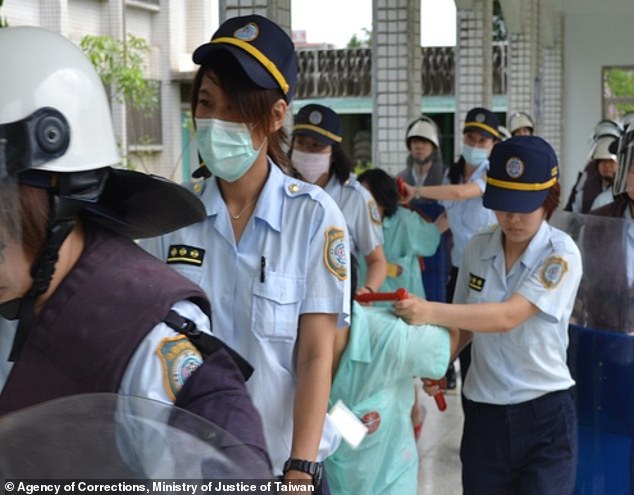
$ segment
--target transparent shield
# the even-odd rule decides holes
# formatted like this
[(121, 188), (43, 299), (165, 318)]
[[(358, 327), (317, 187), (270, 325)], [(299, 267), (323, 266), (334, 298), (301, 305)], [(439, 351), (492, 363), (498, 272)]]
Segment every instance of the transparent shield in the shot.
[(618, 149), (618, 168), (613, 187), (613, 193), (615, 196), (620, 194), (627, 193), (632, 198), (634, 198), (634, 129), (630, 129), (620, 138)]
[(550, 223), (569, 233), (576, 241), (582, 253), (584, 271), (573, 314), (570, 322), (568, 364), (576, 384), (575, 393), (578, 421), (578, 440), (577, 493), (631, 493), (634, 488), (634, 397), (626, 391), (631, 389), (634, 372), (634, 222), (626, 219), (557, 212)]
[(249, 448), (218, 426), (185, 410), (147, 399), (113, 394), (87, 394), (64, 397), (0, 417), (0, 478), (9, 479), (200, 479), (271, 479), (272, 475), (267, 465), (252, 454)]
[(594, 329), (634, 334), (634, 222), (625, 219), (572, 213), (559, 211), (553, 217), (551, 224), (567, 232), (576, 242), (581, 252), (583, 261), (583, 275), (571, 321), (571, 323)]

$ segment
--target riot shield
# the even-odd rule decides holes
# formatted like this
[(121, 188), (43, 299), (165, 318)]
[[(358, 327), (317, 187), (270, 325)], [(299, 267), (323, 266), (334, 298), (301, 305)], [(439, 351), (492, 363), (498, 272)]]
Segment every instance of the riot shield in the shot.
[(611, 495), (617, 493), (634, 494), (634, 398), (630, 392), (634, 378), (634, 222), (627, 219), (557, 212), (550, 223), (570, 234), (577, 243), (582, 255), (584, 272), (570, 324), (569, 366), (576, 383), (576, 399), (579, 431), (579, 463), (577, 471), (576, 494)]
[(232, 435), (201, 417), (175, 407), (147, 399), (113, 394), (86, 394), (66, 397), (47, 402), (0, 417), (0, 478), (7, 479), (173, 479), (203, 480), (210, 479), (272, 479), (270, 468)]

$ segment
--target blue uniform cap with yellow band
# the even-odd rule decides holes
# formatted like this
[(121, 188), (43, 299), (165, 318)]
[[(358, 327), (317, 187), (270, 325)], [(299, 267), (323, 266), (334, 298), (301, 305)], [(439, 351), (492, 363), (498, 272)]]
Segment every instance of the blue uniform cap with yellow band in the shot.
[(307, 135), (326, 145), (342, 142), (343, 129), (342, 120), (338, 114), (328, 107), (318, 104), (308, 104), (300, 109), (295, 118), (293, 129), (293, 135)]
[(470, 131), (475, 131), (487, 137), (494, 139), (500, 139), (500, 134), (498, 130), (499, 124), (497, 116), (491, 111), (482, 107), (477, 107), (472, 109), (467, 113), (463, 129), (463, 133)]
[(286, 32), (279, 26), (270, 20), (260, 15), (248, 15), (231, 18), (222, 23), (209, 42), (198, 47), (193, 54), (193, 62), (200, 65), (205, 65), (218, 50), (226, 50), (234, 57), (254, 84), (262, 89), (279, 89), (287, 102), (291, 101), (296, 88), (298, 67), (294, 44)]
[(498, 211), (529, 213), (542, 206), (552, 186), (557, 183), (559, 174), (558, 160), (555, 152), (551, 145), (543, 139), (537, 136), (516, 136), (497, 144), (493, 148), (489, 159), (490, 167), (488, 172), (486, 189), (483, 196), (483, 203), (486, 208)]

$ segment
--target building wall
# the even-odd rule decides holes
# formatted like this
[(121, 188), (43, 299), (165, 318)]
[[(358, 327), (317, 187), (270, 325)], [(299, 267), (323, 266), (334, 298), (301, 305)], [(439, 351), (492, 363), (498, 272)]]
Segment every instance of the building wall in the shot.
[(578, 2), (567, 2), (564, 14), (564, 85), (563, 142), (562, 185), (565, 196), (569, 193), (578, 172), (585, 164), (590, 145), (590, 139), (594, 125), (602, 118), (601, 67), (608, 65), (634, 65), (634, 58), (632, 50), (632, 27), (634, 23), (634, 2), (630, 0), (607, 0), (590, 4), (585, 0), (578, 0)]

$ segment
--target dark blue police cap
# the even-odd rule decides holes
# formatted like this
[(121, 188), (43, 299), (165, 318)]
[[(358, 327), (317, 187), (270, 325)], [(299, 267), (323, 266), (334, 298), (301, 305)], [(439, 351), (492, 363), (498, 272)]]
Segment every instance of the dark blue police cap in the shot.
[(232, 54), (255, 85), (264, 89), (280, 89), (284, 95), (286, 101), (290, 102), (296, 88), (298, 67), (294, 44), (285, 31), (272, 21), (260, 15), (249, 15), (227, 19), (213, 35), (211, 41), (198, 47), (193, 54), (193, 60), (196, 64), (203, 65), (219, 50), (225, 50)]
[(470, 131), (475, 131), (487, 137), (495, 139), (500, 139), (500, 134), (498, 130), (499, 124), (497, 116), (491, 111), (485, 108), (477, 107), (472, 109), (467, 113), (463, 129), (463, 133)]
[(558, 161), (554, 150), (550, 144), (540, 137), (536, 136), (515, 136), (497, 144), (493, 148), (489, 159), (490, 163), (486, 189), (483, 196), (483, 203), (486, 208), (499, 211), (527, 213), (534, 211), (544, 203), (550, 189), (558, 180)]
[(293, 129), (293, 135), (307, 135), (324, 144), (342, 143), (343, 128), (342, 121), (338, 114), (328, 107), (318, 104), (308, 104), (300, 109), (295, 118)]

